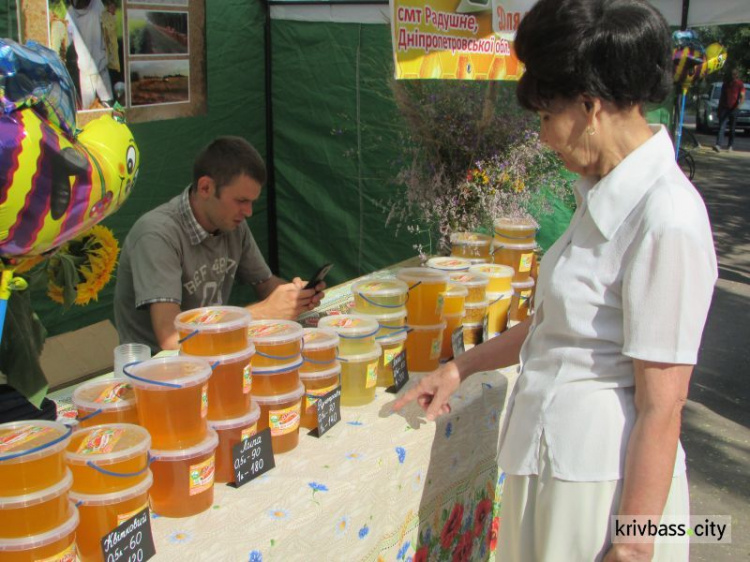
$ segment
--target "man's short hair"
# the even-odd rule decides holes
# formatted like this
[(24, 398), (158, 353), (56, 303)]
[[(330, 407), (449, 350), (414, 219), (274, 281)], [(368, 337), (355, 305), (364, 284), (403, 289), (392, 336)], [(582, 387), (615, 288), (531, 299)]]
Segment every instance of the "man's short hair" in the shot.
[(218, 196), (221, 188), (231, 182), (240, 175), (246, 175), (255, 180), (262, 185), (266, 180), (266, 167), (260, 154), (250, 143), (243, 138), (235, 136), (225, 136), (217, 138), (203, 148), (197, 157), (194, 164), (191, 191), (196, 191), (199, 178), (206, 176), (211, 177), (216, 184), (216, 195)]

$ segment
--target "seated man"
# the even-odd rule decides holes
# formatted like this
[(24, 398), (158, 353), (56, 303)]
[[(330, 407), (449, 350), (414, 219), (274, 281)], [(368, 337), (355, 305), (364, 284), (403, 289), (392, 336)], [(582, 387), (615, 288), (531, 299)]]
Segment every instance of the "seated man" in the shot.
[(235, 279), (254, 286), (261, 301), (247, 307), (255, 318), (295, 319), (302, 312), (316, 308), (322, 297), (323, 282), (314, 289), (303, 290), (304, 282), (297, 277), (290, 284), (271, 274), (245, 220), (252, 215), (252, 205), (261, 195), (261, 184), (266, 180), (266, 170), (261, 156), (247, 141), (238, 137), (219, 137), (204, 148), (195, 161), (192, 184), (181, 194), (138, 219), (126, 238), (122, 248), (115, 292), (115, 322), (122, 343), (146, 343), (155, 353), (161, 349), (178, 349), (178, 337), (173, 320), (182, 310), (226, 304)]

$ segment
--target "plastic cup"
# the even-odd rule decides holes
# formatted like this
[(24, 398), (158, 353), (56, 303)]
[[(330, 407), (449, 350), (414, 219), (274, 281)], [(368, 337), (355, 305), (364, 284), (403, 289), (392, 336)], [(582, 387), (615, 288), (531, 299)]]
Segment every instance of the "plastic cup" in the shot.
[(374, 344), (373, 348), (368, 352), (340, 357), (341, 365), (341, 384), (342, 388), (341, 401), (341, 406), (358, 406), (368, 404), (374, 400), (377, 382), (378, 367), (382, 351), (380, 344)]
[(454, 355), (452, 341), (452, 335), (456, 328), (463, 325), (464, 317), (464, 311), (457, 314), (445, 315), (444, 319), (446, 323), (446, 327), (443, 333), (440, 356), (440, 361), (451, 359)]
[(443, 294), (447, 288), (448, 276), (445, 272), (439, 271), (429, 268), (404, 268), (398, 271), (397, 276), (409, 285), (409, 298), (407, 304), (407, 322), (410, 326), (415, 325), (432, 325), (440, 322), (443, 312)]
[(375, 337), (376, 341), (405, 331), (406, 320), (407, 312), (405, 308), (397, 309), (392, 312), (388, 312), (370, 315), (373, 318), (379, 323), (379, 329)]
[(40, 420), (29, 420), (5, 423), (0, 425), (0, 497), (15, 496), (33, 493), (53, 486), (63, 479), (66, 473), (64, 458), (64, 452), (73, 430), (60, 423)]
[(285, 320), (259, 320), (251, 322), (248, 328), (248, 335), (256, 348), (256, 354), (253, 360), (253, 368), (260, 367), (276, 367), (297, 360), (302, 350), (304, 332), (302, 326), (297, 322)]
[(382, 349), (377, 372), (377, 386), (389, 387), (394, 384), (394, 378), (392, 362), (395, 357), (405, 349), (407, 337), (407, 332), (405, 331), (394, 335), (379, 339), (378, 342)]
[(477, 303), (486, 300), (486, 293), (489, 282), (489, 278), (485, 275), (480, 273), (464, 272), (451, 274), (450, 279), (451, 281), (459, 283), (468, 289), (468, 293), (465, 299), (465, 303)]
[(252, 401), (247, 411), (242, 415), (232, 419), (214, 420), (209, 420), (207, 425), (217, 433), (219, 440), (215, 458), (215, 481), (219, 483), (234, 482), (233, 456), (232, 451), (234, 446), (257, 433), (257, 423), (260, 416), (260, 409), (256, 402)]
[(407, 366), (410, 373), (423, 372), (430, 372), (434, 370), (438, 367), (441, 353), (443, 334), (446, 328), (446, 321), (439, 324), (428, 326), (410, 326), (411, 330), (407, 335)]
[(304, 347), (302, 352), (303, 362), (300, 368), (300, 374), (321, 371), (326, 371), (336, 364), (336, 358), (338, 354), (339, 337), (334, 331), (317, 328), (306, 328), (304, 331)]
[(313, 429), (317, 428), (317, 408), (316, 404), (319, 398), (336, 389), (340, 384), (341, 365), (337, 361), (335, 365), (324, 371), (310, 372), (299, 375), (305, 388), (305, 394), (302, 405), (301, 412), (301, 426), (309, 429)]
[(529, 279), (523, 282), (512, 283), (513, 293), (510, 304), (509, 315), (509, 323), (518, 323), (529, 317), (535, 289), (535, 283), (533, 279)]
[(187, 356), (173, 356), (152, 359), (127, 368), (125, 373), (135, 390), (140, 424), (148, 430), (152, 439), (152, 446), (157, 449), (177, 449), (194, 446), (204, 440), (206, 435), (206, 419), (208, 411), (208, 381), (211, 375), (211, 367), (205, 359)]
[(208, 356), (200, 357), (211, 365), (212, 373), (208, 383), (208, 407), (207, 418), (212, 420), (229, 419), (235, 418), (244, 414), (250, 406), (253, 377), (252, 367), (251, 363), (255, 354), (255, 348), (251, 342), (245, 349), (236, 353), (217, 356)]
[(102, 560), (101, 540), (110, 532), (129, 519), (148, 507), (148, 494), (153, 482), (153, 477), (151, 471), (146, 471), (144, 480), (129, 488), (105, 494), (83, 494), (71, 492), (70, 499), (77, 504), (80, 517), (80, 522), (76, 530), (76, 541), (81, 562), (97, 562)]
[(78, 412), (79, 428), (110, 423), (127, 423), (138, 424), (137, 408), (134, 390), (126, 378), (115, 377), (106, 379), (94, 380), (85, 383), (75, 389), (72, 396), (72, 402)]
[(502, 217), (494, 222), (494, 240), (501, 244), (531, 244), (535, 242), (535, 237), (539, 227), (535, 220), (529, 217), (523, 218)]
[(463, 326), (463, 337), (465, 346), (473, 346), (478, 344), (482, 341), (483, 333), (483, 323), (468, 323), (464, 321)]
[(498, 244), (494, 246), (494, 260), (495, 264), (508, 266), (514, 269), (515, 273), (512, 280), (514, 283), (527, 281), (530, 277), (532, 267), (534, 262), (537, 246), (534, 242), (530, 244)]
[(511, 291), (504, 293), (487, 293), (489, 303), (487, 311), (488, 319), (488, 328), (489, 336), (493, 337), (501, 333), (507, 329), (508, 321), (508, 316), (512, 295)]
[(68, 513), (64, 523), (53, 529), (36, 535), (14, 538), (0, 538), (0, 559), (4, 562), (28, 562), (52, 560), (58, 561), (77, 560), (77, 551), (75, 539), (76, 535), (76, 528), (79, 523), (79, 513), (73, 503), (68, 502)]
[(114, 350), (114, 367), (113, 369), (115, 377), (123, 377), (123, 367), (129, 363), (145, 361), (151, 358), (151, 350), (149, 346), (141, 343), (127, 343), (116, 346)]
[(490, 301), (486, 300), (479, 303), (466, 303), (465, 308), (465, 322), (469, 324), (482, 323), (487, 313), (489, 302)]
[(267, 428), (271, 428), (273, 454), (280, 454), (292, 450), (298, 445), (301, 410), (301, 402), (306, 390), (301, 382), (297, 389), (287, 394), (274, 396), (263, 396), (255, 397), (261, 411), (258, 426), (259, 432)]
[(189, 310), (181, 313), (175, 318), (174, 324), (180, 338), (181, 350), (187, 354), (197, 356), (215, 356), (235, 353), (244, 350), (247, 346), (247, 327), (251, 320), (251, 314), (245, 309), (240, 307), (226, 306), (215, 306)]
[(300, 377), (299, 370), (303, 362), (300, 355), (296, 360), (280, 365), (273, 367), (258, 367), (254, 370), (253, 397), (282, 395), (295, 390), (300, 385)]
[(490, 254), (490, 244), (492, 239), (490, 236), (479, 233), (469, 232), (458, 232), (452, 234), (450, 238), (452, 256), (468, 258), (488, 258)]
[(64, 523), (68, 516), (69, 508), (68, 494), (73, 482), (73, 475), (67, 470), (62, 480), (50, 487), (33, 493), (18, 496), (0, 497), (0, 538), (16, 538), (39, 534), (55, 528)]
[(200, 513), (210, 508), (214, 500), (215, 452), (220, 441), (214, 430), (208, 429), (205, 438), (194, 446), (178, 450), (151, 450), (154, 460), (151, 466), (154, 481), (149, 493), (151, 507), (158, 515), (166, 517), (186, 517)]
[(427, 266), (433, 269), (449, 272), (462, 271), (468, 270), (471, 264), (468, 260), (457, 257), (451, 256), (449, 257), (434, 257), (427, 260)]
[(143, 480), (148, 470), (149, 460), (148, 452), (151, 445), (151, 437), (143, 427), (131, 424), (107, 424), (87, 428), (73, 434), (65, 454), (65, 459), (73, 474), (73, 491), (85, 494), (103, 494), (117, 491), (132, 487)]
[(467, 296), (468, 296), (468, 288), (460, 283), (454, 281), (450, 281), (443, 295), (444, 304), (443, 309), (444, 316), (453, 315), (463, 313)]
[(347, 355), (365, 353), (371, 351), (375, 342), (375, 337), (381, 328), (375, 318), (361, 314), (343, 314), (341, 315), (332, 315), (321, 318), (318, 323), (319, 328), (332, 330), (338, 334), (340, 339), (339, 346), (339, 355)]
[(515, 272), (512, 267), (499, 264), (483, 264), (473, 266), (468, 270), (472, 273), (476, 273), (484, 275), (488, 277), (489, 281), (487, 288), (487, 293), (505, 293), (511, 291), (511, 283)]
[(393, 278), (385, 279), (364, 279), (353, 284), (351, 289), (354, 299), (354, 312), (364, 314), (374, 314), (404, 307), (407, 301), (408, 285), (403, 281)]

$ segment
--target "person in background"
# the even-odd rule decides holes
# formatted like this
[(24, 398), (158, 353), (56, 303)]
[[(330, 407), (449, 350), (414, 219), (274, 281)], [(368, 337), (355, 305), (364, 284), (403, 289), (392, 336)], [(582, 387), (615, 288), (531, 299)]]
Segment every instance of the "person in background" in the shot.
[(689, 524), (689, 502), (684, 453), (679, 441), (682, 410), (717, 277), (717, 264), (708, 217), (702, 198), (675, 163), (673, 142), (664, 126), (649, 126), (644, 116), (644, 104), (664, 101), (672, 85), (671, 32), (660, 12), (645, 0), (540, 0), (521, 21), (514, 46), (526, 69), (516, 89), (520, 104), (539, 114), (541, 140), (559, 155), (567, 169), (581, 175), (576, 187), (577, 209), (568, 228), (541, 260), (533, 317), (469, 351), (425, 377), (393, 405), (396, 410), (415, 400), (431, 419), (450, 412), (450, 396), (471, 374), (521, 363), (519, 375), (511, 394), (500, 438), (499, 467), (506, 473), (497, 558), (502, 561), (687, 561), (689, 542), (671, 543), (657, 536), (635, 543), (611, 531), (611, 516), (624, 523), (651, 521), (657, 528), (662, 515)]
[(181, 194), (138, 219), (127, 236), (122, 248), (115, 291), (115, 321), (121, 343), (145, 343), (154, 351), (178, 348), (178, 334), (174, 326), (174, 318), (183, 310), (227, 304), (235, 279), (254, 286), (260, 301), (247, 307), (255, 319), (296, 319), (302, 312), (311, 310), (319, 304), (325, 284), (321, 283), (313, 289), (304, 290), (305, 283), (298, 277), (289, 283), (272, 274), (263, 257), (247, 224), (266, 178), (266, 169), (260, 154), (244, 138), (227, 136), (215, 139), (202, 150), (194, 164), (192, 183)]
[(727, 150), (732, 151), (734, 142), (736, 121), (737, 117), (746, 95), (744, 83), (740, 80), (738, 71), (735, 67), (725, 79), (722, 85), (718, 107), (719, 128), (717, 134), (716, 142), (713, 148), (716, 152), (720, 152), (724, 137), (725, 129), (728, 123), (729, 127), (728, 143)]

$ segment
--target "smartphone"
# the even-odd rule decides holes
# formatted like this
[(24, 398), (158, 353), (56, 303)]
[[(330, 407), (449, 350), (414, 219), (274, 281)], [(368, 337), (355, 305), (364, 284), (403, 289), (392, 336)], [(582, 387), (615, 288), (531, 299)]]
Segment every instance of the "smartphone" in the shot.
[(333, 263), (327, 263), (320, 268), (311, 279), (304, 288), (304, 290), (313, 289), (324, 279), (331, 269), (333, 267)]

